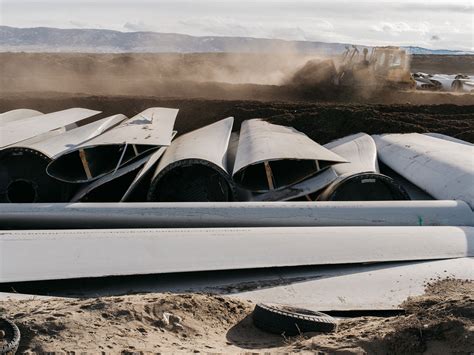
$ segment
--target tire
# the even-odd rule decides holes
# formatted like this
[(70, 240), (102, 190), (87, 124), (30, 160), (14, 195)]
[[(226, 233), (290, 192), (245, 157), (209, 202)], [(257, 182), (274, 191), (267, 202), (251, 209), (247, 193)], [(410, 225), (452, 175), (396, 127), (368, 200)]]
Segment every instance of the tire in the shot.
[(255, 326), (264, 331), (276, 334), (282, 334), (290, 336), (297, 335), (307, 332), (329, 332), (337, 330), (337, 323), (335, 319), (323, 313), (304, 309), (281, 305), (256, 304), (253, 314), (253, 321)]
[(4, 340), (0, 339), (0, 355), (14, 355), (18, 348), (20, 340), (20, 332), (17, 326), (12, 322), (4, 318), (0, 318), (0, 330), (5, 331), (5, 336)]

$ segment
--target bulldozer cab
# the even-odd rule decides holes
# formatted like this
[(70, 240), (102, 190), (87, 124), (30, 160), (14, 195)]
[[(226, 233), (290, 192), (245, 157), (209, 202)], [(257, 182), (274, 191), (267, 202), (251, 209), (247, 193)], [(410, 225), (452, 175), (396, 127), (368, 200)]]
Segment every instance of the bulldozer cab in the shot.
[(408, 57), (405, 50), (397, 47), (374, 47), (372, 51), (370, 58), (370, 63), (372, 63), (377, 71), (386, 71), (392, 69), (398, 69), (407, 70), (409, 67)]

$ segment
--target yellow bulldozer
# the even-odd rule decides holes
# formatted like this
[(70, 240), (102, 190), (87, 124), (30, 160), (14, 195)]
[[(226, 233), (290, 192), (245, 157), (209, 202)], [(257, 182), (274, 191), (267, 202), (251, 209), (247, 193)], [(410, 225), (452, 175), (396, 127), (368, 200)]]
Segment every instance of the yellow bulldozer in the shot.
[(416, 84), (411, 75), (410, 68), (410, 59), (405, 50), (398, 47), (373, 47), (369, 56), (369, 49), (363, 48), (362, 55), (356, 46), (352, 46), (352, 48), (347, 48), (342, 57), (342, 61), (339, 67), (337, 80), (339, 85), (362, 86), (373, 86), (377, 88), (414, 89)]
[(397, 47), (373, 47), (370, 52), (366, 47), (361, 52), (356, 46), (348, 47), (341, 57), (336, 59), (316, 60), (310, 60), (299, 70), (294, 74), (290, 81), (291, 84), (308, 87), (325, 87), (332, 86), (356, 90), (361, 89), (377, 90), (386, 89), (406, 90), (415, 88), (416, 84), (411, 75), (410, 68), (410, 58), (404, 49)]

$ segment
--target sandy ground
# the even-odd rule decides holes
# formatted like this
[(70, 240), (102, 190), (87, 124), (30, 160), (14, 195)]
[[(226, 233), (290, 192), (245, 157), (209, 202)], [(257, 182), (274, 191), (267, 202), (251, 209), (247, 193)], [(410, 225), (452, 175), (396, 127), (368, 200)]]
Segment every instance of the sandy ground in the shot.
[[(123, 352), (204, 352), (208, 353), (265, 352), (299, 352), (348, 353), (411, 354), (424, 352), (434, 354), (467, 353), (474, 351), (474, 283), (460, 280), (444, 280), (427, 286), (426, 294), (406, 301), (402, 306), (406, 313), (395, 317), (364, 317), (340, 319), (337, 332), (328, 334), (311, 333), (289, 338), (283, 335), (270, 335), (254, 327), (251, 318), (253, 304), (224, 297), (199, 294), (144, 294), (88, 299), (11, 300), (0, 302), (0, 312), (17, 323), (22, 333), (20, 352), (51, 352), (84, 351), (95, 353), (101, 351), (114, 353)], [(169, 324), (163, 319), (166, 312), (181, 318), (180, 326)]]

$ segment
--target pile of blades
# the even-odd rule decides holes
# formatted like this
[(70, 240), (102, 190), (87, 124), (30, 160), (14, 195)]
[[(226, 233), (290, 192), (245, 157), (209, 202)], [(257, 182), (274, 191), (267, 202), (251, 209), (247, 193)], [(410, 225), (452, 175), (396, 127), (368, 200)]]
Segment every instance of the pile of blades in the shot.
[[(295, 201), (370, 201), (424, 199), (462, 199), (473, 207), (473, 168), (465, 163), (472, 159), (473, 145), (446, 136), (413, 134), (372, 136), (362, 133), (346, 137), (322, 146), (290, 127), (276, 125), (257, 119), (244, 121), (239, 132), (233, 132), (233, 118), (229, 117), (176, 138), (173, 129), (178, 110), (167, 108), (150, 108), (131, 118), (119, 114), (101, 119), (100, 112), (81, 108), (74, 108), (47, 114), (25, 108), (0, 114), (1, 139), (0, 144), (0, 202), (20, 203), (43, 202), (146, 202)], [(446, 175), (451, 176), (450, 182), (446, 184)]]
[[(321, 146), (294, 128), (274, 125), (259, 119), (244, 120), (239, 131), (230, 117), (181, 136), (173, 131), (178, 109), (150, 108), (129, 119), (122, 115), (102, 118), (98, 111), (76, 108), (48, 114), (27, 110), (14, 110), (0, 115), (0, 203), (0, 220), (0, 291), (18, 289), (18, 283), (49, 280), (160, 274), (146, 279), (119, 279), (113, 286), (90, 290), (92, 295), (130, 292), (197, 292), (229, 294), (258, 302), (289, 304), (318, 311), (335, 310), (398, 310), (400, 303), (410, 295), (423, 293), (425, 282), (449, 275), (461, 279), (474, 280), (474, 149), (473, 144), (437, 134), (393, 134), (370, 136), (361, 132)], [(46, 292), (37, 284), (36, 293)]]

